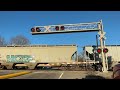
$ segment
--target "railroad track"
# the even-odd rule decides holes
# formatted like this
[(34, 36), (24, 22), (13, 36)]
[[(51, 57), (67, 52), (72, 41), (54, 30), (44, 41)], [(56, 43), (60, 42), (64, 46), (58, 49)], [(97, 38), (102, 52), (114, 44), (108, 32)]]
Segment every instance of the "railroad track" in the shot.
[[(38, 70), (59, 70), (64, 71), (62, 70), (67, 71), (97, 71), (95, 69), (92, 65), (92, 64), (87, 65), (83, 64), (79, 65), (81, 64), (64, 64), (60, 66), (40, 66), (33, 69), (32, 70), (36, 70), (40, 69)], [(25, 70), (30, 70), (32, 69), (27, 68), (29, 67), (25, 68), (27, 67), (21, 67), (20, 65), (20, 67), (9, 69), (12, 70), (20, 70), (18, 69), (22, 70), (20, 69)], [(7, 68), (2, 68), (4, 67), (0, 68), (3, 69), (3, 70)]]

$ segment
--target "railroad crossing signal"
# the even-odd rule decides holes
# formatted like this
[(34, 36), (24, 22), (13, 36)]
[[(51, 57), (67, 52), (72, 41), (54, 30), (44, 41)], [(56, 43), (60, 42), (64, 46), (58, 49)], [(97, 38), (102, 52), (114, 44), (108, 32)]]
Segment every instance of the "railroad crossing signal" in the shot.
[(106, 59), (104, 55), (107, 51), (108, 52), (105, 48), (104, 52), (104, 53), (103, 53), (101, 50), (106, 46), (104, 45), (103, 40), (104, 40), (107, 38), (103, 35), (105, 35), (105, 31), (104, 33), (103, 28), (102, 19), (100, 22), (96, 22), (86, 23), (70, 24), (55, 25), (41, 26), (36, 26), (31, 29), (31, 34), (34, 35), (41, 34), (45, 34), (60, 33), (65, 33), (80, 32), (90, 32), (95, 31), (93, 32), (97, 31), (100, 33), (97, 33), (101, 36), (99, 37), (100, 43), (100, 49), (99, 48), (98, 52), (101, 52), (102, 59), (103, 63), (103, 73), (105, 71), (106, 73), (107, 70), (105, 64), (106, 63), (105, 60)]
[(108, 51), (107, 47), (106, 49), (105, 47), (103, 50), (104, 53), (107, 53)]
[(57, 26), (55, 27), (56, 31), (60, 31), (65, 29), (65, 27), (63, 26)]
[(100, 22), (93, 22), (91, 23), (85, 23), (71, 24), (67, 24), (55, 25), (41, 26), (36, 26), (32, 27), (31, 32), (32, 35), (41, 34), (45, 34), (58, 33), (62, 33), (77, 32), (87, 32), (94, 31), (98, 31), (101, 29), (99, 28)]
[(99, 48), (98, 47), (97, 51), (99, 54), (103, 51)]
[(41, 31), (39, 27), (34, 27), (36, 28), (31, 28), (31, 32), (40, 32)]
[[(99, 54), (103, 51), (102, 50), (101, 48), (98, 48), (97, 51)], [(105, 47), (103, 50), (104, 53), (107, 53), (108, 51), (107, 47), (106, 49)]]
[(106, 39), (106, 37), (104, 35), (107, 33), (105, 32), (102, 33), (98, 32), (99, 36), (100, 34), (99, 40), (102, 39)]

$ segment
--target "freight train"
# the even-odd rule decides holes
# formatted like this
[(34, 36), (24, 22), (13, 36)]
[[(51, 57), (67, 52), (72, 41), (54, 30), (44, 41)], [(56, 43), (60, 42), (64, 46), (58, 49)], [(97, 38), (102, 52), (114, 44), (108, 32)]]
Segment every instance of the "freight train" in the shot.
[(56, 67), (59, 69), (64, 70), (99, 70), (94, 68), (96, 68), (95, 64), (99, 64), (99, 62), (98, 61), (88, 60), (79, 61), (78, 58), (77, 45), (9, 45), (7, 46), (0, 46), (0, 69), (28, 69), (32, 70), (40, 68), (48, 68), (52, 69)]
[(77, 56), (77, 45), (10, 45), (8, 46), (0, 46), (0, 69), (18, 69), (22, 67), (24, 67), (26, 69), (34, 69), (38, 67), (47, 66), (51, 67), (56, 66), (61, 66), (62, 64), (66, 64), (75, 63), (76, 61), (77, 60), (72, 58)]
[[(108, 70), (112, 70), (114, 66), (120, 63), (120, 54), (119, 56), (120, 49), (120, 45), (106, 45), (106, 47), (108, 50), (108, 51), (105, 55), (107, 59), (107, 61), (106, 61), (108, 65), (107, 64)], [(97, 49), (95, 48), (100, 48), (100, 46), (96, 47), (98, 46), (92, 45), (88, 45), (84, 46), (83, 50), (84, 48), (84, 55), (90, 59), (91, 60), (99, 61), (100, 62), (96, 64), (98, 64), (101, 69), (102, 67), (101, 68), (102, 65), (101, 54), (97, 53), (96, 51)]]

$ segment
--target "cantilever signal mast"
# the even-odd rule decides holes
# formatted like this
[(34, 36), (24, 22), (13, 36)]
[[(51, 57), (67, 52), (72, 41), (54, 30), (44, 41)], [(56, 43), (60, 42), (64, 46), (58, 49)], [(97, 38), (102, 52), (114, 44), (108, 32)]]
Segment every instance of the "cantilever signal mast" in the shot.
[[(105, 47), (104, 43), (103, 43), (106, 38), (105, 35), (105, 31), (104, 33), (102, 21), (101, 19), (99, 22), (84, 23), (70, 24), (66, 24), (54, 25), (40, 26), (35, 26), (32, 28), (31, 29), (31, 34), (34, 35), (48, 34), (63, 33), (67, 33), (82, 32), (95, 32), (97, 31), (100, 37), (99, 37), (101, 49), (103, 52), (104, 47)], [(104, 54), (105, 53), (101, 52), (102, 60), (103, 68), (103, 72), (106, 72), (107, 70), (106, 64), (105, 60), (106, 62), (105, 58), (106, 59)]]
[(71, 32), (69, 33), (74, 32), (83, 32), (94, 31), (98, 31), (101, 29), (99, 28), (98, 27), (99, 22), (93, 22), (91, 23), (85, 23), (71, 24), (67, 24), (55, 25), (41, 26), (34, 26), (31, 30), (31, 34), (33, 35), (40, 34), (44, 34), (59, 33), (67, 33)]

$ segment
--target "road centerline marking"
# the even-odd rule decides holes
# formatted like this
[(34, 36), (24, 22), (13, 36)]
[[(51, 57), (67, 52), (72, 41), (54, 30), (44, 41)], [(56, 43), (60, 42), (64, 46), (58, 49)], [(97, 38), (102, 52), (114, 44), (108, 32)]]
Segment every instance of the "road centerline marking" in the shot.
[(19, 76), (26, 74), (31, 73), (30, 71), (22, 71), (24, 72), (20, 72), (9, 74), (0, 76), (0, 79), (6, 79)]

